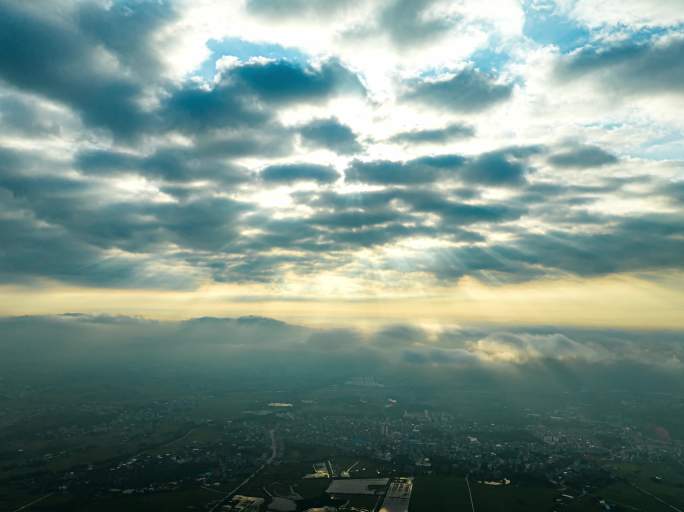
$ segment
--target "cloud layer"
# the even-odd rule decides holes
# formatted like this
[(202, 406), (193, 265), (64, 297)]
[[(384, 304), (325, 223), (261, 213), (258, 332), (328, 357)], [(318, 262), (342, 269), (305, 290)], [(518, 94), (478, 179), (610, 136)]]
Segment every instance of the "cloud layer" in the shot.
[(683, 383), (684, 340), (682, 333), (629, 332), (613, 330), (587, 330), (547, 327), (488, 328), (476, 327), (444, 328), (436, 331), (409, 324), (390, 325), (371, 332), (346, 329), (311, 329), (260, 317), (220, 318), (204, 317), (182, 322), (156, 322), (128, 317), (93, 316), (71, 314), (51, 317), (15, 317), (0, 320), (0, 327), (7, 334), (0, 343), (0, 366), (7, 377), (24, 379), (28, 377), (60, 375), (64, 372), (96, 370), (106, 375), (123, 371), (142, 371), (154, 378), (197, 370), (205, 378), (212, 370), (236, 377), (265, 366), (268, 377), (275, 380), (295, 374), (314, 383), (318, 381), (339, 384), (352, 377), (370, 373), (380, 380), (402, 384), (418, 376), (424, 386), (442, 386), (446, 377), (451, 384), (478, 385), (482, 389), (504, 385), (509, 388), (573, 390), (598, 389), (668, 390)]
[[(491, 284), (633, 273), (655, 279), (684, 270), (681, 118), (684, 38), (679, 17), (667, 2), (634, 1), (619, 15), (607, 8), (589, 9), (584, 1), (519, 2), (502, 0), (486, 10), (477, 2), (418, 1), (318, 2), (251, 0), (247, 2), (99, 1), (24, 3), (0, 0), (0, 279), (3, 285), (39, 286), (44, 282), (97, 287), (184, 289), (215, 283), (270, 285), (273, 293), (293, 293), (301, 279), (322, 275), (320, 295), (390, 293), (393, 288), (450, 286), (468, 276)], [(501, 341), (482, 344), (482, 354)], [(437, 357), (416, 351), (413, 359)], [(549, 342), (562, 351), (565, 340)], [(471, 356), (454, 352), (439, 357)]]

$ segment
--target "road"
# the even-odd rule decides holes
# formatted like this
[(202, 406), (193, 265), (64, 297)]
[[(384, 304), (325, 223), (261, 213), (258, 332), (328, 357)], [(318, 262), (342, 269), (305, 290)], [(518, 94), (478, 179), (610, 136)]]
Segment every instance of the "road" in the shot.
[(473, 498), (470, 485), (469, 482), (469, 477), (470, 476), (466, 475), (465, 479), (467, 486), (468, 491), (471, 505), (472, 512), (475, 512), (475, 507)]
[(244, 486), (250, 481), (266, 467), (274, 461), (277, 455), (277, 442), (275, 434), (275, 429), (271, 429), (269, 432), (271, 440), (271, 455), (268, 460), (244, 480), (221, 499), (208, 511), (213, 512), (229, 500)]
[(269, 433), (271, 440), (271, 448), (272, 452), (271, 457), (267, 460), (266, 464), (271, 464), (275, 458), (277, 454), (277, 444), (275, 434), (275, 429), (270, 429)]
[(629, 483), (631, 486), (640, 492), (654, 499), (672, 510), (676, 512), (683, 512), (681, 509), (669, 503), (663, 499), (656, 495), (630, 482)]
[(12, 511), (13, 512), (19, 512), (23, 510), (27, 509), (33, 505), (50, 497), (55, 493), (50, 493), (34, 500), (29, 503), (18, 508)]

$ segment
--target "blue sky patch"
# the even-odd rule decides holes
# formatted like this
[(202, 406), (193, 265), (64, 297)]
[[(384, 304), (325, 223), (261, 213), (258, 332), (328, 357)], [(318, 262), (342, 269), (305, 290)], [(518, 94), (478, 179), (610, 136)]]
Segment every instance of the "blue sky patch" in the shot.
[(523, 32), (525, 36), (539, 44), (557, 46), (561, 52), (566, 53), (585, 45), (592, 38), (589, 30), (568, 17), (557, 14), (551, 9), (532, 8), (528, 3), (524, 8), (525, 12), (525, 21)]
[(202, 64), (196, 74), (208, 79), (212, 79), (216, 71), (216, 63), (221, 57), (228, 56), (233, 56), (243, 60), (247, 60), (253, 57), (264, 57), (276, 59), (283, 59), (295, 62), (307, 62), (307, 56), (299, 50), (292, 48), (287, 48), (278, 44), (250, 42), (239, 38), (227, 38), (220, 40), (211, 39), (207, 42), (207, 46), (210, 50), (211, 54)]

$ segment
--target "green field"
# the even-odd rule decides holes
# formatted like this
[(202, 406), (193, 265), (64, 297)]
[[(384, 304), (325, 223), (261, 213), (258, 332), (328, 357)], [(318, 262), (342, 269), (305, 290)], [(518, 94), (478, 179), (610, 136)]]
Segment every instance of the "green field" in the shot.
[(415, 478), (410, 508), (410, 512), (432, 512), (440, 510), (467, 511), (471, 510), (470, 502), (465, 482), (464, 477), (460, 476), (426, 476)]
[[(542, 512), (554, 510), (556, 491), (548, 488), (532, 486), (490, 486), (470, 481), (476, 512)], [(461, 511), (467, 512), (472, 509), (464, 476), (425, 476), (416, 478), (411, 501), (410, 512)]]

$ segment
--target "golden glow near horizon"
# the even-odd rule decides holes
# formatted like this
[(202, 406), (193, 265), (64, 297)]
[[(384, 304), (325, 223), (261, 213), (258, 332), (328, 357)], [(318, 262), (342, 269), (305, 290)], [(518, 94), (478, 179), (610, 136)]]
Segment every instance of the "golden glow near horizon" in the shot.
[(8, 316), (23, 315), (43, 315), (76, 312), (96, 314), (129, 315), (162, 320), (181, 320), (201, 316), (222, 316), (261, 315), (303, 325), (369, 327), (390, 323), (457, 324), (480, 323), (523, 325), (563, 325), (567, 326), (651, 329), (684, 329), (684, 275), (669, 275), (647, 280), (626, 274), (592, 279), (543, 280), (530, 283), (490, 286), (465, 278), (458, 286), (425, 288), (418, 296), (410, 290), (381, 293), (348, 293), (290, 296), (264, 286), (211, 285), (192, 291), (131, 290), (68, 287), (50, 283), (40, 287), (0, 286), (0, 314)]

